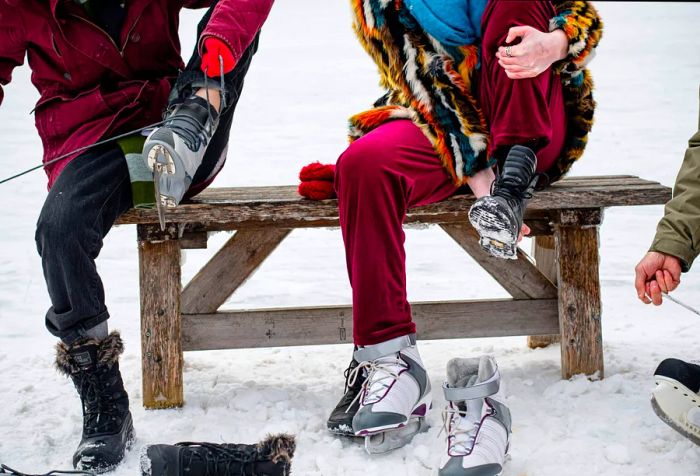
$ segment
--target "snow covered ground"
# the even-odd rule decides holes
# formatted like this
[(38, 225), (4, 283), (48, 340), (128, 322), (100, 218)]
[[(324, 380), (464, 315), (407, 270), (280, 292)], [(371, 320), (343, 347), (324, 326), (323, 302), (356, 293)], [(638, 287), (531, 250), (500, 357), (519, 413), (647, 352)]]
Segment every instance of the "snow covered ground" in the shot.
[[(420, 346), (435, 388), (439, 390), (448, 357), (493, 354), (501, 366), (514, 419), (512, 457), (505, 474), (523, 476), (700, 474), (700, 450), (658, 421), (648, 403), (652, 371), (665, 356), (700, 359), (700, 318), (669, 302), (660, 308), (645, 307), (637, 301), (632, 286), (633, 268), (649, 244), (662, 207), (609, 210), (601, 232), (606, 379), (594, 383), (583, 379), (559, 380), (559, 347), (530, 351), (521, 337), (425, 342)], [(254, 442), (269, 432), (289, 431), (298, 435), (297, 475), (434, 475), (445, 441), (438, 437), (442, 396), (434, 391), (437, 404), (428, 417), (433, 428), (407, 447), (386, 456), (369, 458), (360, 446), (334, 438), (325, 432), (325, 419), (342, 392), (342, 372), (350, 358), (351, 346), (339, 346), (186, 353), (186, 406), (181, 410), (147, 412), (139, 405), (141, 396), (135, 229), (124, 226), (111, 232), (98, 264), (107, 288), (112, 328), (120, 328), (128, 346), (122, 364), (133, 407), (139, 447), (147, 443), (195, 440)], [(366, 107), (378, 95), (376, 70), (352, 37), (346, 1), (296, 0), (278, 2), (264, 31), (261, 49), (250, 73), (234, 126), (232, 156), (215, 185), (292, 184), (301, 166), (315, 160), (331, 163), (345, 147), (345, 117)], [(697, 128), (700, 38), (697, 34), (698, 4), (600, 2), (598, 6), (606, 23), (606, 35), (593, 65), (600, 109), (586, 156), (572, 171), (578, 175), (630, 173), (672, 184), (688, 139)], [(33, 241), (35, 222), (45, 195), (45, 177), (39, 172), (0, 187), (2, 210), (0, 243), (0, 461), (28, 471), (70, 467), (70, 458), (79, 437), (82, 414), (73, 387), (53, 370), (53, 339), (43, 328), (43, 315), (49, 303)], [(296, 231), (228, 304), (232, 307), (350, 303), (339, 230)], [(438, 229), (407, 231), (409, 290), (411, 300), (462, 299), (476, 297), (506, 297), (505, 293)], [(0, 112), (0, 177), (38, 162), (42, 153), (29, 113), (36, 99), (27, 68), (18, 69)], [(686, 274), (676, 297), (700, 307), (700, 272)], [(188, 252), (184, 279), (188, 279), (212, 251)], [(198, 12), (183, 15), (182, 38), (189, 52)], [(138, 451), (131, 452), (114, 476), (137, 474)], [(210, 249), (227, 238), (222, 233), (213, 238)]]

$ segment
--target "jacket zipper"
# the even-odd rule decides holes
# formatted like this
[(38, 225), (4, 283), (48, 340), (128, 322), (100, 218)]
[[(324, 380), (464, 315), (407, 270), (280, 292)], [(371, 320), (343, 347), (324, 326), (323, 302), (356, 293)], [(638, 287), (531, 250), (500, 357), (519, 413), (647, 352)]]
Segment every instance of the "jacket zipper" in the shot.
[(125, 43), (120, 49), (119, 47), (111, 36), (103, 29), (98, 25), (85, 18), (75, 14), (70, 13), (70, 16), (78, 19), (82, 21), (95, 28), (105, 35), (110, 41), (121, 57), (123, 58), (126, 45), (136, 25), (140, 20), (144, 12), (141, 12), (138, 17), (137, 17), (128, 31), (126, 37)]

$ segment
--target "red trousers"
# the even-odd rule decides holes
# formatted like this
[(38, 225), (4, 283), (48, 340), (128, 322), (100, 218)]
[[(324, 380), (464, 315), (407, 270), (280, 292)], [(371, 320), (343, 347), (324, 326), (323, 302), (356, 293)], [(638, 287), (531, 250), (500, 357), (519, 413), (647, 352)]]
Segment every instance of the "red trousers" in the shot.
[[(403, 222), (409, 208), (441, 201), (453, 195), (457, 189), (443, 168), (433, 146), (418, 127), (407, 119), (386, 123), (353, 143), (338, 159), (335, 184), (339, 200), (340, 222), (345, 246), (347, 267), (353, 294), (353, 316), (354, 344), (359, 345), (372, 345), (416, 331), (407, 297)], [(480, 101), (490, 125), (492, 147), (527, 143), (536, 139), (548, 145), (538, 152), (538, 169), (547, 170), (561, 151), (565, 132), (565, 117), (560, 81), (548, 71), (533, 79), (510, 80), (498, 64), (495, 52), (504, 43), (509, 27), (519, 25), (529, 25), (547, 32), (549, 19), (555, 15), (550, 2), (501, 2), (492, 0), (487, 7), (483, 22), (483, 54), (480, 83)]]

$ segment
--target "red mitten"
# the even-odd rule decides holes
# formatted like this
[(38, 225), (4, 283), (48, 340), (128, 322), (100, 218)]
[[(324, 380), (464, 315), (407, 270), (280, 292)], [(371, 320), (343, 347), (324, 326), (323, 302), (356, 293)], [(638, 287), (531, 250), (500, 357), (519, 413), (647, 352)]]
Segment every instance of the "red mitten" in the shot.
[(323, 200), (335, 198), (336, 196), (333, 182), (323, 181), (309, 181), (307, 182), (303, 182), (299, 185), (298, 192), (300, 195), (313, 200)]
[(210, 78), (218, 78), (220, 75), (220, 69), (219, 56), (223, 59), (224, 74), (231, 72), (234, 68), (235, 64), (235, 59), (233, 53), (225, 42), (218, 38), (209, 36), (204, 41), (204, 53), (202, 56), (202, 63), (201, 68)]
[(302, 168), (299, 177), (302, 182), (305, 182), (317, 180), (328, 181), (333, 182), (335, 174), (335, 165), (331, 164), (322, 164), (318, 162), (314, 162)]

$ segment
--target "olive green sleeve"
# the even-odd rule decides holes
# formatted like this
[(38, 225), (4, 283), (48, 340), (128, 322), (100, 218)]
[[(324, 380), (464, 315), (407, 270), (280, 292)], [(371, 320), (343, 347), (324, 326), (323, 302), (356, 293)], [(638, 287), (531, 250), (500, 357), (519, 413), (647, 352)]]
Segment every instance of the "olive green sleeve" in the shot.
[(678, 175), (674, 188), (672, 200), (666, 204), (664, 216), (658, 225), (656, 235), (650, 250), (675, 256), (681, 260), (684, 273), (689, 270), (694, 260), (700, 253), (700, 129), (690, 140), (681, 169)]

